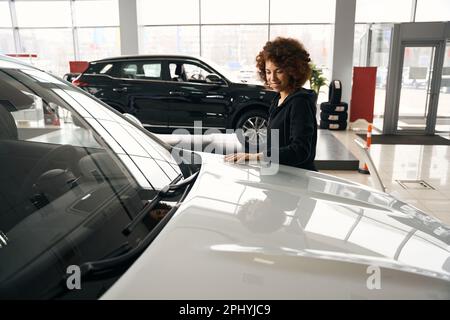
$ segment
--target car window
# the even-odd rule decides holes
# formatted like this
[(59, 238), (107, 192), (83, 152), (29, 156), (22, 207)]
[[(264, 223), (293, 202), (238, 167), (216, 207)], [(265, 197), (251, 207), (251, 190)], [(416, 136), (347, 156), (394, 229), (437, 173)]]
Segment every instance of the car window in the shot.
[(101, 69), (99, 73), (101, 74), (105, 74), (109, 72), (111, 69), (113, 65), (114, 64), (108, 63), (110, 64), (107, 64)]
[(143, 66), (144, 76), (147, 78), (156, 78), (160, 79), (161, 77), (161, 63), (144, 63)]
[(104, 74), (108, 75), (111, 74), (113, 65), (112, 63), (91, 63), (88, 68), (84, 73), (87, 74), (93, 74), (91, 75), (100, 74)]
[(125, 63), (121, 69), (121, 74), (123, 78), (128, 78), (135, 79), (138, 72), (138, 68), (137, 64), (131, 64), (127, 63), (126, 65)]
[(213, 72), (206, 68), (196, 64), (187, 62), (173, 62), (169, 64), (170, 76), (173, 81), (178, 81), (200, 83), (206, 83), (206, 79), (208, 75), (213, 74)]
[(132, 63), (123, 63), (120, 70), (121, 78), (135, 79), (152, 80), (162, 80), (161, 70), (162, 70), (161, 62), (134, 62)]
[[(110, 256), (125, 244), (134, 248), (159, 223), (147, 218), (131, 234), (125, 235), (121, 230), (139, 213), (152, 197), (152, 192), (173, 180), (180, 172), (169, 152), (136, 127), (83, 92), (43, 72), (33, 69), (22, 70), (9, 68), (0, 70), (0, 234), (2, 238), (0, 249), (0, 298), (44, 299), (67, 294), (78, 294), (67, 291), (64, 280), (67, 268)], [(96, 298), (113, 283), (114, 279), (108, 278), (107, 282), (83, 282), (83, 290), (79, 290), (80, 297)], [(111, 131), (116, 131), (128, 139), (116, 140)], [(144, 196), (142, 185), (148, 186)]]

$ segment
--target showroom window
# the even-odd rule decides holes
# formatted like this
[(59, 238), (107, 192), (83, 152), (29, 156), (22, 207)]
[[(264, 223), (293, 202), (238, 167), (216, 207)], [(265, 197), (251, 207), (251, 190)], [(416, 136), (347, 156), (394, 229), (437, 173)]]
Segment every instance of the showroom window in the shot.
[(157, 0), (137, 0), (137, 4), (138, 24), (142, 26), (145, 25), (177, 25), (198, 24), (199, 20), (199, 0), (163, 0), (165, 1)]
[(300, 23), (306, 24), (307, 23), (334, 23), (335, 15), (335, 10), (336, 0), (317, 0), (313, 1), (307, 0), (270, 0), (270, 23), (289, 23), (293, 24)]
[(353, 64), (355, 66), (377, 66), (376, 85), (374, 108), (374, 124), (377, 129), (382, 130), (383, 126), (383, 116), (385, 112), (386, 87), (387, 81), (387, 74), (389, 63), (389, 54), (393, 24), (370, 23), (366, 24), (355, 24), (355, 30)]
[(21, 45), (23, 52), (37, 54), (37, 58), (34, 63), (40, 68), (50, 71), (56, 75), (61, 76), (69, 71), (69, 61), (74, 59), (73, 42), (72, 33), (70, 28), (55, 29), (33, 28), (32, 29), (25, 28), (19, 29), (19, 33), (21, 41)]
[(255, 81), (256, 77), (255, 57), (268, 39), (268, 31), (266, 26), (260, 25), (226, 25), (222, 26), (202, 26), (202, 55), (208, 59), (213, 61), (226, 70), (225, 72), (234, 74), (234, 77), (239, 79), (246, 73), (252, 73), (253, 81)]
[(57, 75), (62, 75), (68, 71), (68, 61), (74, 60), (73, 36), (71, 29), (71, 16), (70, 1), (32, 1), (18, 0), (13, 2), (17, 20), (18, 32), (20, 39), (20, 53), (30, 53), (37, 54), (36, 65)]
[(176, 0), (161, 1), (157, 0), (137, 0), (137, 8), (139, 32), (139, 41), (140, 53), (153, 54), (162, 54), (175, 53), (193, 55), (200, 55), (199, 14), (199, 0), (186, 0), (182, 1)]
[(199, 26), (146, 26), (139, 28), (140, 49), (140, 53), (145, 54), (171, 54), (175, 53), (180, 54), (199, 55), (200, 51), (199, 32)]
[(15, 49), (13, 32), (9, 4), (7, 1), (0, 1), (0, 53), (5, 54), (11, 53), (15, 53)]
[(110, 56), (120, 55), (120, 42), (119, 21), (118, 0), (54, 0), (50, 1), (20, 0), (0, 0), (0, 53), (19, 53), (36, 54), (37, 58), (27, 60), (38, 67), (51, 72), (61, 77), (69, 71), (69, 61), (76, 60), (93, 60)]
[(229, 0), (225, 1), (219, 0), (201, 0), (201, 24), (254, 24), (258, 23), (267, 24), (269, 15), (269, 0)]
[[(139, 48), (141, 54), (168, 54), (173, 53), (195, 55), (199, 55), (216, 63), (227, 73), (244, 82), (261, 83), (257, 76), (255, 58), (266, 42), (278, 36), (287, 36), (299, 39), (310, 53), (312, 61), (322, 70), (327, 78), (331, 78), (332, 53), (334, 36), (335, 0), (318, 0), (312, 3), (306, 0), (232, 0), (225, 2), (218, 0), (192, 0), (182, 1), (170, 0), (162, 2), (155, 0), (137, 0), (139, 35)], [(328, 99), (327, 86), (323, 86), (319, 101)]]
[[(71, 27), (71, 16), (70, 1), (37, 1), (15, 0), (15, 7), (17, 18), (18, 27), (25, 28), (29, 27), (34, 28), (57, 27)], [(39, 14), (35, 13), (39, 12)]]
[(88, 61), (114, 56), (120, 55), (120, 31), (118, 0), (79, 0), (73, 2), (74, 14), (74, 24), (76, 31), (78, 46), (78, 59)]
[(391, 36), (393, 25), (395, 23), (412, 22), (414, 17), (413, 0), (400, 0), (396, 1), (382, 0), (376, 1), (356, 0), (354, 49), (353, 62), (354, 66), (377, 66), (376, 87), (374, 109), (374, 125), (378, 130), (383, 130), (383, 118), (385, 109), (387, 73), (389, 62), (389, 56)]
[(90, 61), (108, 57), (119, 56), (120, 54), (120, 32), (119, 27), (100, 27), (96, 28), (77, 28), (78, 42), (78, 59), (84, 61)]
[(450, 1), (446, 0), (417, 0), (417, 4), (415, 18), (414, 22), (437, 21), (450, 21)]
[(355, 23), (379, 23), (383, 22), (390, 23), (395, 23), (408, 22), (412, 21), (412, 12), (413, 0), (398, 0), (394, 1), (388, 0), (357, 0), (356, 2)]

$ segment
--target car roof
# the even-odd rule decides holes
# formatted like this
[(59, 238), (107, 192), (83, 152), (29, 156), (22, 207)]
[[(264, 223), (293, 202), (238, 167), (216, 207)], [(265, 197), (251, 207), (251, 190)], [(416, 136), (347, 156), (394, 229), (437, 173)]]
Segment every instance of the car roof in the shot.
[(130, 55), (111, 57), (92, 61), (89, 63), (95, 63), (125, 60), (132, 60), (153, 59), (184, 59), (188, 59), (201, 60), (200, 58), (192, 55), (167, 54), (156, 54), (154, 55)]

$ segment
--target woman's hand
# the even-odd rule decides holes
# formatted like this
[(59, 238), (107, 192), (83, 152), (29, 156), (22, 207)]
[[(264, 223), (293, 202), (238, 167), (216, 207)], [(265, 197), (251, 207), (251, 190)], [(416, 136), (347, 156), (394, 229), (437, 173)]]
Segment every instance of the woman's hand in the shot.
[(262, 153), (235, 153), (233, 154), (229, 154), (225, 156), (224, 160), (227, 162), (231, 162), (242, 163), (246, 161), (257, 161), (261, 159)]

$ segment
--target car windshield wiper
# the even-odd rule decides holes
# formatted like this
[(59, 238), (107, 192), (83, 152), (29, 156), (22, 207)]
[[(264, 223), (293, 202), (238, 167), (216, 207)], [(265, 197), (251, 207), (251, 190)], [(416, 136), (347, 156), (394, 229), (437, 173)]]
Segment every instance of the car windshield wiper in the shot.
[[(189, 187), (195, 180), (198, 175), (198, 171), (179, 183), (178, 183), (182, 176), (178, 176), (167, 186), (161, 190), (168, 194), (177, 193), (176, 191), (186, 187), (177, 203), (170, 209), (156, 226), (134, 247), (127, 242), (124, 243), (99, 260), (91, 261), (86, 262), (80, 265), (80, 278), (86, 281), (108, 278), (119, 275), (122, 271), (140, 256), (140, 255), (156, 237), (161, 231), (177, 210), (190, 189)], [(64, 275), (57, 286), (49, 290), (48, 297), (62, 297), (68, 290), (66, 283), (68, 275)], [(144, 218), (138, 214), (133, 221), (140, 221)], [(154, 201), (156, 202), (157, 196), (146, 207), (145, 211), (147, 214), (150, 204)]]
[(156, 196), (145, 205), (144, 207), (121, 232), (127, 237), (134, 229), (148, 214), (153, 208), (157, 206), (160, 201), (164, 198), (169, 198), (174, 196), (178, 194), (177, 190), (178, 190), (188, 185), (194, 181), (198, 174), (198, 170), (197, 172), (193, 174), (179, 183), (178, 183), (182, 177), (180, 173), (171, 183), (167, 185), (157, 192)]
[(186, 187), (178, 203), (173, 206), (162, 219), (142, 240), (137, 246), (130, 250), (128, 246), (123, 246), (112, 256), (110, 256), (101, 260), (86, 262), (80, 266), (81, 276), (84, 279), (95, 275), (104, 276), (118, 268), (128, 265), (130, 261), (134, 261), (140, 254), (153, 240), (157, 236), (164, 226), (167, 221), (171, 218), (181, 204), (181, 202), (185, 197), (190, 188), (188, 188), (195, 180), (198, 175), (198, 171), (177, 184), (181, 177), (178, 177), (168, 185), (159, 191), (157, 196), (152, 200), (149, 203), (132, 221), (123, 231), (129, 234), (140, 221), (145, 218), (150, 210), (163, 198), (173, 196), (179, 190)]

